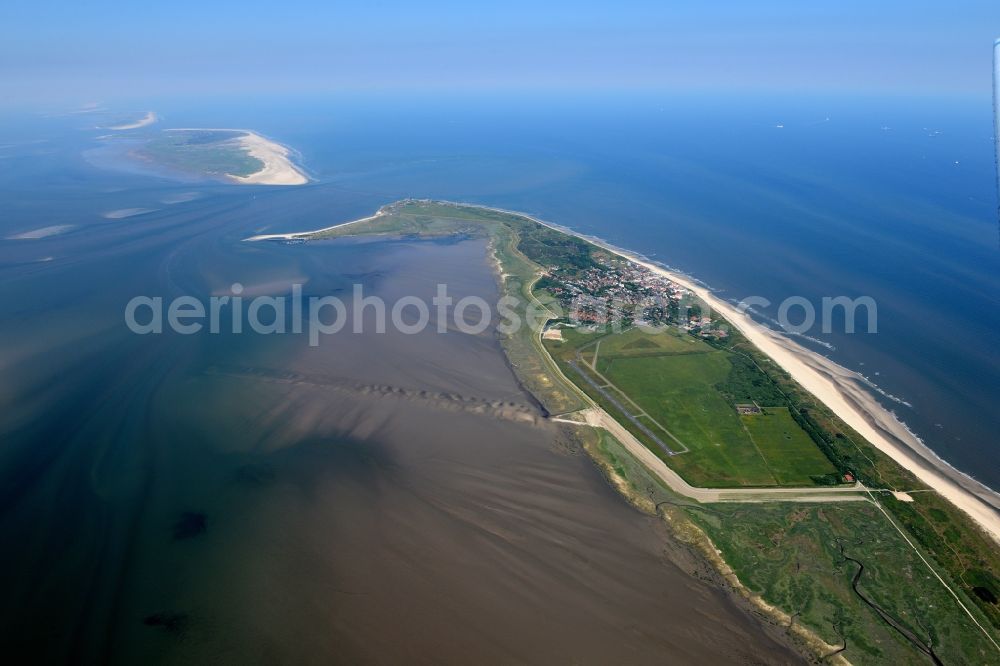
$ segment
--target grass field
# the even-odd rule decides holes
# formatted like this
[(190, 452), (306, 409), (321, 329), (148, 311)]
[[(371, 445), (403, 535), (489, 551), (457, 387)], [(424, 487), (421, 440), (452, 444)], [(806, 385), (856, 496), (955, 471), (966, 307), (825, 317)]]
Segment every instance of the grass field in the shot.
[(236, 131), (172, 131), (165, 132), (145, 145), (139, 153), (161, 164), (181, 171), (216, 176), (232, 175), (237, 176), (248, 176), (261, 170), (264, 166), (263, 162), (247, 153), (246, 149), (234, 141), (243, 133)]
[[(564, 331), (565, 342), (548, 342), (548, 347), (567, 368), (567, 375), (575, 379), (584, 375), (603, 389), (603, 393), (586, 380), (577, 384), (624, 424), (647, 446), (694, 485), (708, 487), (791, 485), (814, 485), (813, 477), (836, 473), (836, 469), (792, 417), (787, 408), (767, 408), (766, 413), (741, 417), (736, 411), (732, 395), (725, 390), (732, 376), (746, 371), (733, 365), (733, 354), (717, 349), (678, 328), (666, 327), (651, 332), (636, 328), (603, 336), (572, 329)], [(678, 455), (668, 455), (660, 442), (664, 443)], [(629, 420), (626, 410), (643, 426)]]
[[(581, 389), (695, 485), (741, 485), (770, 474), (775, 484), (820, 483), (834, 483), (848, 470), (871, 488), (925, 489), (919, 481), (846, 425), (738, 333), (711, 344), (674, 328), (663, 335), (643, 336), (636, 330), (610, 336), (564, 327), (564, 341), (546, 340), (544, 350), (535, 331), (525, 328), (500, 340), (522, 385), (553, 415), (586, 407)], [(671, 522), (678, 534), (695, 519), (715, 542), (742, 581), (833, 644), (847, 640), (846, 657), (858, 663), (930, 663), (925, 656), (862, 601), (850, 584), (860, 567), (847, 556), (866, 565), (857, 587), (908, 631), (933, 647), (945, 663), (996, 663), (997, 652), (941, 586), (930, 581), (927, 569), (874, 504), (698, 506), (679, 500), (605, 432), (597, 430), (600, 446), (590, 451), (649, 505), (674, 513)], [(515, 215), (442, 203), (408, 201), (390, 205), (391, 214), (323, 236), (378, 234), (432, 236), (456, 234), (488, 235), (505, 276), (500, 281), (504, 293), (521, 297), (520, 314), (544, 265), (587, 266), (600, 249)], [(994, 635), (1000, 626), (1000, 550), (966, 515), (934, 492), (918, 492), (910, 504), (894, 500), (889, 493), (875, 493), (880, 505), (887, 510)], [(699, 441), (690, 435), (690, 452), (671, 456), (662, 452), (636, 426), (572, 372), (568, 360), (597, 382), (593, 362), (629, 385), (622, 394), (608, 388), (643, 427), (655, 431), (671, 413), (685, 414), (690, 432), (709, 431), (704, 441), (720, 443), (695, 449)], [(626, 399), (640, 385), (674, 400), (643, 398), (649, 413)], [(757, 402), (763, 414), (738, 416), (734, 404)], [(715, 546), (708, 545), (707, 556), (716, 555)]]
[[(512, 215), (493, 211), (422, 201), (405, 201), (386, 207), (383, 214), (373, 219), (316, 233), (310, 238), (325, 239), (353, 236), (376, 235), (430, 238), (446, 236), (488, 237), (503, 271), (500, 287), (504, 296), (512, 296), (515, 303), (510, 309), (523, 321), (527, 321), (527, 308), (534, 298), (531, 288), (541, 273), (539, 264), (525, 256), (521, 249), (526, 239), (531, 239), (536, 246), (550, 235), (564, 239), (568, 237)], [(508, 334), (500, 334), (500, 340), (511, 367), (523, 387), (534, 396), (550, 416), (582, 410), (586, 405), (576, 388), (562, 377), (542, 347), (538, 328), (525, 325)]]
[(770, 470), (781, 484), (807, 483), (813, 475), (832, 473), (836, 471), (832, 464), (818, 448), (792, 417), (787, 407), (767, 407), (762, 414), (740, 416), (745, 428), (766, 460)]
[[(843, 655), (855, 663), (911, 663), (918, 659), (930, 663), (930, 659), (902, 633), (931, 648), (944, 663), (989, 663), (996, 655), (994, 649), (968, 620), (960, 607), (874, 505), (854, 503), (832, 506), (736, 505), (704, 510), (688, 510), (697, 523), (704, 528), (744, 583), (767, 601), (796, 614), (799, 620), (815, 627), (830, 644), (848, 643)], [(884, 612), (903, 632), (896, 630), (865, 603), (861, 595)], [(857, 593), (850, 585), (860, 570)]]
[(466, 235), (483, 236), (496, 231), (494, 224), (486, 224), (489, 220), (477, 219), (470, 214), (461, 214), (456, 208), (449, 211), (439, 210), (444, 207), (429, 205), (425, 207), (414, 204), (406, 204), (393, 209), (391, 213), (368, 220), (344, 226), (339, 226), (311, 235), (315, 239), (330, 239), (339, 237), (369, 235), (393, 235), (430, 237)]
[[(687, 527), (693, 523), (711, 538), (710, 549), (718, 548), (726, 563), (750, 591), (790, 615), (781, 625), (787, 627), (789, 622), (808, 627), (833, 647), (824, 655), (843, 647), (842, 655), (855, 664), (912, 663), (933, 663), (922, 650), (889, 624), (862, 597), (870, 601), (916, 640), (930, 646), (944, 664), (995, 663), (996, 649), (968, 619), (961, 608), (873, 503), (808, 504), (733, 504), (704, 506), (677, 498), (635, 460), (615, 439), (604, 433), (590, 450), (623, 491), (647, 511), (657, 510), (665, 514), (678, 535), (686, 541), (697, 542), (697, 533)], [(855, 593), (852, 582), (863, 564)]]
[(714, 351), (707, 353), (648, 357), (618, 357), (601, 355), (596, 368), (645, 410), (650, 417), (668, 429), (689, 448), (689, 452), (669, 461), (690, 481), (698, 485), (774, 485), (778, 482), (741, 422), (735, 410), (713, 386), (728, 376), (730, 364), (724, 353)]

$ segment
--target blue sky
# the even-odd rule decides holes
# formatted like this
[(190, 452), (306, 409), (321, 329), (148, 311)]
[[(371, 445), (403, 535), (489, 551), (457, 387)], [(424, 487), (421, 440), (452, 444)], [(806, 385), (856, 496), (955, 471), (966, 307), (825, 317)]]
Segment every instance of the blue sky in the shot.
[(230, 2), (47, 2), (43, 0), (4, 0), (0, 5), (0, 104), (135, 95), (278, 92), (329, 92), (348, 89), (687, 89), (834, 92), (848, 91), (935, 94), (989, 94), (992, 40), (1000, 34), (1000, 2), (855, 1), (737, 2), (523, 2), (516, 0), (489, 5), (473, 2)]

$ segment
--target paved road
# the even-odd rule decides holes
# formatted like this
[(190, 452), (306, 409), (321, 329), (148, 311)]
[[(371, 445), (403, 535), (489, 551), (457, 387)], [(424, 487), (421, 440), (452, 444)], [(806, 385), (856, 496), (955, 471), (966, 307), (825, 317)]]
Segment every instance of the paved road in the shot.
[(867, 501), (867, 488), (860, 483), (850, 486), (798, 488), (737, 488), (727, 489), (694, 487), (689, 484), (643, 444), (628, 430), (597, 405), (578, 414), (584, 421), (562, 418), (551, 420), (589, 425), (603, 428), (615, 437), (637, 459), (648, 469), (662, 479), (674, 493), (703, 503), (724, 502), (772, 502), (776, 501), (821, 502)]
[(632, 414), (603, 388), (588, 375), (580, 369), (574, 361), (567, 361), (568, 364), (589, 384), (636, 426), (639, 430), (647, 436), (665, 451), (667, 454), (672, 456), (678, 453), (672, 449)]

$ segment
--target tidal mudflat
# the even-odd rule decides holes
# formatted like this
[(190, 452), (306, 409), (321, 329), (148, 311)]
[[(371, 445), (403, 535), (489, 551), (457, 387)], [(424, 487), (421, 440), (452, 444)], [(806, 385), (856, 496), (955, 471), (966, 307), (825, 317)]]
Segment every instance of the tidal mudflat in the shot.
[(7, 262), (8, 341), (4, 393), (3, 508), (0, 524), (8, 544), (3, 556), (3, 628), (43, 661), (182, 662), (222, 659), (227, 661), (368, 662), (433, 659), (439, 662), (662, 662), (664, 655), (690, 660), (794, 661), (797, 656), (775, 642), (721, 591), (689, 574), (690, 557), (656, 522), (633, 509), (612, 489), (568, 434), (549, 422), (518, 386), (491, 331), (472, 336), (455, 330), (327, 335), (316, 348), (302, 335), (132, 335), (121, 323), (121, 306), (133, 293), (212, 295), (240, 279), (249, 293), (285, 294), (293, 282), (304, 284), (305, 295), (348, 294), (355, 283), (390, 302), (406, 294), (429, 299), (442, 281), (454, 295), (497, 296), (483, 241), (338, 241), (297, 246), (240, 243), (231, 229), (246, 226), (232, 199), (208, 197), (184, 210), (150, 213), (141, 231), (125, 222), (52, 241), (47, 250), (59, 256), (45, 271)]

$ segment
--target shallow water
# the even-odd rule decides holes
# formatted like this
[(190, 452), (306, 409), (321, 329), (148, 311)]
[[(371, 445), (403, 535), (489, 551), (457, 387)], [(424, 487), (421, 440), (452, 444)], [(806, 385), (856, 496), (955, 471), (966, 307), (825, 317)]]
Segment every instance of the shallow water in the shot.
[[(121, 321), (124, 304), (135, 294), (211, 296), (240, 281), (249, 294), (284, 294), (292, 282), (304, 283), (304, 296), (348, 293), (355, 282), (391, 301), (400, 295), (432, 296), (437, 282), (447, 282), (452, 294), (497, 295), (482, 241), (282, 244), (244, 244), (239, 240), (291, 210), (289, 192), (205, 186), (192, 186), (66, 166), (39, 156), (21, 173), (24, 179), (64, 176), (49, 193), (27, 193), (18, 206), (50, 211), (46, 225), (93, 216), (84, 232), (0, 244), (0, 302), (4, 302), (0, 432), (1, 625), (6, 641), (33, 654), (32, 662), (197, 663), (472, 661), (662, 662), (666, 655), (687, 660), (795, 661), (722, 593), (688, 575), (678, 565), (686, 555), (655, 522), (630, 508), (520, 390), (492, 334), (338, 334), (311, 348), (305, 335), (132, 335)], [(351, 192), (303, 190), (293, 211), (312, 227), (371, 204)], [(100, 219), (101, 211), (143, 206), (150, 201), (181, 201), (134, 218)]]
[(881, 399), (953, 464), (996, 487), (998, 368), (993, 342), (1000, 295), (989, 100), (690, 98), (662, 94), (529, 98), (398, 97), (152, 102), (166, 126), (247, 126), (296, 148), (316, 183), (300, 188), (245, 188), (168, 178), (144, 168), (121, 168), (113, 150), (94, 153), (100, 132), (84, 118), (4, 118), (0, 128), (0, 576), (5, 589), (0, 626), (49, 657), (117, 660), (302, 657), (333, 652), (352, 662), (365, 650), (380, 660), (411, 658), (431, 650), (465, 662), (486, 653), (508, 661), (529, 656), (605, 661), (626, 653), (650, 661), (666, 648), (691, 657), (790, 656), (767, 641), (728, 601), (670, 566), (672, 543), (610, 491), (582, 455), (568, 455), (555, 429), (518, 419), (535, 413), (489, 336), (339, 336), (312, 350), (303, 335), (134, 336), (123, 327), (122, 310), (132, 296), (224, 295), (237, 280), (251, 294), (278, 293), (299, 281), (308, 295), (344, 294), (355, 281), (387, 294), (430, 288), (441, 275), (459, 292), (489, 293), (493, 284), (476, 243), (243, 244), (247, 235), (324, 227), (370, 214), (381, 205), (406, 196), (454, 199), (527, 211), (690, 271), (734, 299), (873, 295), (879, 302), (879, 335), (816, 334), (817, 349), (870, 376), (888, 395)]
[[(406, 196), (446, 198), (525, 211), (691, 272), (734, 301), (761, 295), (773, 303), (761, 313), (774, 320), (784, 298), (805, 297), (817, 312), (817, 323), (799, 341), (870, 378), (881, 392), (875, 395), (950, 463), (994, 488), (1000, 486), (997, 437), (1000, 365), (993, 340), (1000, 323), (1000, 259), (990, 96), (948, 98), (721, 94), (624, 93), (616, 94), (398, 95), (285, 99), (271, 103), (173, 104), (177, 120), (219, 121), (233, 116), (301, 149), (306, 166), (321, 180), (318, 187), (370, 198), (371, 204), (330, 217), (331, 224), (369, 213), (380, 204)], [(822, 297), (873, 297), (878, 303), (878, 334), (867, 334), (863, 312), (855, 334), (846, 334), (842, 316), (832, 316), (830, 334), (821, 327)], [(276, 217), (266, 229), (273, 232), (306, 228), (294, 212)], [(800, 323), (800, 312), (793, 308), (791, 322)]]

